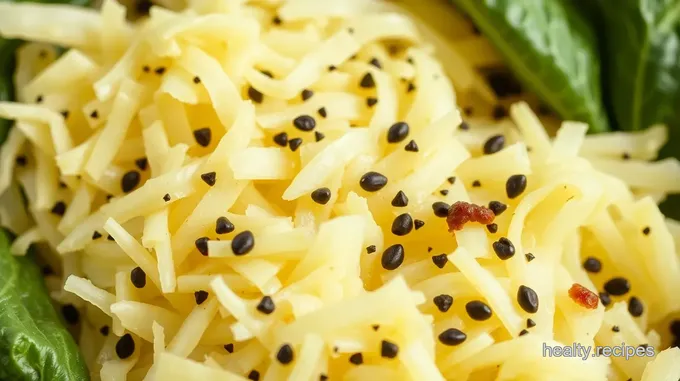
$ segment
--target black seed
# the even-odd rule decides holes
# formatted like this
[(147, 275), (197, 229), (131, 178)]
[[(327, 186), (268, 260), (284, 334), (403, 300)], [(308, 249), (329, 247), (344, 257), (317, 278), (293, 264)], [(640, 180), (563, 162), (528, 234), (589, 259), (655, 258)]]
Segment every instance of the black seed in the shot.
[(54, 270), (48, 265), (47, 265), (42, 268), (42, 274), (45, 276), (52, 275), (54, 274)]
[(407, 213), (403, 213), (394, 219), (391, 227), (391, 231), (394, 235), (398, 236), (402, 236), (406, 235), (412, 231), (413, 227), (413, 221), (411, 216)]
[(288, 143), (288, 135), (286, 132), (282, 132), (278, 134), (277, 134), (273, 137), (273, 141), (278, 145), (282, 147), (286, 147)]
[(327, 375), (322, 373), (322, 374), (319, 375), (319, 381), (327, 381), (329, 379)]
[(645, 227), (642, 231), (643, 234), (645, 235), (649, 235), (651, 231), (650, 227)]
[(204, 236), (199, 238), (195, 240), (195, 245), (198, 250), (203, 256), (207, 256), (208, 254), (208, 244), (209, 238)]
[(89, 116), (93, 119), (98, 119), (99, 115), (98, 116), (98, 112), (97, 110), (93, 110), (90, 114)]
[(215, 228), (215, 232), (218, 234), (227, 234), (233, 232), (235, 228), (233, 224), (227, 217), (222, 216), (222, 217), (217, 218)]
[(675, 336), (679, 338), (680, 338), (680, 319), (675, 319), (670, 323), (669, 328), (670, 332)]
[(201, 81), (200, 77), (196, 76), (193, 79), (193, 83), (196, 84), (202, 83), (201, 82)]
[(625, 160), (629, 160), (631, 156), (630, 155), (629, 153), (625, 152), (622, 155), (622, 159)]
[(632, 296), (629, 300), (628, 306), (628, 310), (630, 314), (634, 317), (639, 317), (643, 314), (644, 310), (644, 308), (643, 304), (640, 300), (640, 299), (634, 296)]
[(63, 110), (60, 112), (64, 119), (67, 119), (69, 115), (70, 114), (68, 110)]
[(438, 255), (432, 256), (432, 260), (435, 265), (442, 270), (448, 261), (447, 255), (445, 254), (442, 254)]
[(371, 88), (375, 87), (375, 83), (373, 78), (370, 72), (367, 72), (362, 78), (359, 83), (360, 87), (365, 88)]
[(467, 336), (465, 333), (455, 328), (450, 328), (438, 334), (438, 338), (441, 343), (448, 346), (453, 346), (458, 345), (462, 343), (466, 340)]
[(492, 154), (500, 151), (504, 148), (505, 142), (505, 136), (498, 134), (500, 135), (495, 135), (491, 137), (485, 142), (483, 146), (483, 150), (484, 154)]
[(322, 133), (318, 131), (316, 131), (314, 132), (315, 136), (315, 141), (318, 142), (324, 139), (325, 137), (326, 136)]
[(247, 93), (249, 99), (258, 104), (261, 104), (263, 101), (263, 94), (252, 86), (249, 86)]
[(77, 324), (79, 320), (80, 314), (76, 307), (71, 304), (66, 304), (61, 307), (61, 311), (64, 318), (64, 319), (68, 324), (73, 325)]
[(492, 246), (494, 251), (498, 257), (502, 260), (506, 260), (514, 256), (515, 252), (515, 248), (511, 241), (504, 237), (501, 237), (498, 241), (494, 242)]
[(439, 193), (443, 196), (447, 196), (449, 192), (448, 190), (444, 189), (442, 190), (440, 190)]
[(352, 55), (349, 59), (350, 60), (356, 60), (357, 56), (357, 54)]
[(201, 179), (208, 185), (210, 186), (214, 186), (216, 182), (216, 172), (207, 172), (209, 173), (204, 173), (200, 175)]
[(369, 65), (370, 64), (379, 69), (383, 69), (382, 68), (380, 61), (376, 58), (374, 57), (369, 61)]
[(378, 331), (380, 327), (378, 324), (375, 324), (371, 326), (374, 331)]
[(231, 243), (231, 247), (233, 254), (239, 256), (244, 255), (250, 252), (253, 248), (255, 244), (253, 233), (249, 230), (245, 230), (234, 237)]
[(535, 326), (536, 326), (535, 320), (534, 322), (533, 320), (529, 318), (526, 320), (526, 324), (527, 328), (531, 328)]
[(408, 204), (408, 199), (404, 192), (400, 190), (395, 196), (391, 202), (391, 205), (395, 207), (406, 207)]
[(529, 313), (537, 313), (539, 306), (539, 301), (538, 296), (534, 290), (524, 285), (520, 285), (517, 292), (517, 299), (518, 303), (523, 310)]
[(352, 355), (351, 355), (349, 359), (349, 362), (355, 365), (361, 365), (363, 362), (363, 357), (362, 353), (356, 353)]
[(447, 180), (451, 185), (455, 184), (456, 178), (455, 176), (450, 176), (452, 177), (448, 177)]
[(518, 95), (522, 94), (522, 89), (519, 83), (510, 72), (497, 71), (493, 72), (486, 76), (488, 81), (489, 85), (497, 96), (498, 98), (502, 98), (507, 96)]
[(372, 253), (376, 252), (377, 249), (375, 245), (370, 245), (366, 247), (366, 250), (368, 254), (372, 254)]
[[(252, 370), (249, 373), (247, 378), (252, 381), (259, 381), (260, 377), (260, 373), (256, 370)], [(273, 23), (278, 24), (280, 24), (280, 20), (278, 23), (276, 21)], [(275, 20), (277, 19), (276, 17)]]
[(144, 65), (142, 69), (144, 73), (149, 73), (151, 69), (150, 66), (146, 65)]
[(611, 330), (614, 332), (620, 332), (620, 330), (619, 326), (615, 325), (613, 326), (612, 326)]
[(506, 109), (502, 106), (500, 105), (498, 105), (494, 107), (493, 112), (493, 118), (497, 120), (499, 120), (504, 118), (507, 116), (507, 112)]
[(327, 112), (325, 108), (326, 107), (322, 107), (318, 109), (317, 112), (321, 117), (326, 118), (327, 116)]
[(264, 70), (259, 71), (264, 75), (270, 78), (273, 78), (273, 74), (270, 71)]
[(301, 92), (301, 97), (303, 101), (305, 101), (311, 98), (314, 94), (313, 90), (305, 89)]
[(410, 140), (410, 141), (404, 148), (406, 151), (411, 152), (418, 152), (419, 150), (419, 149), (415, 141), (414, 140)]
[(144, 271), (139, 267), (135, 267), (131, 272), (130, 275), (130, 279), (132, 284), (137, 288), (144, 288), (146, 284), (146, 275)]
[(320, 188), (313, 191), (311, 195), (312, 200), (317, 203), (323, 205), (327, 204), (331, 197), (331, 192), (329, 188)]
[(386, 340), (382, 340), (381, 343), (381, 356), (385, 358), (393, 359), (394, 358), (398, 355), (399, 349), (399, 348), (396, 344)]
[(509, 199), (513, 199), (517, 197), (522, 194), (525, 190), (527, 185), (527, 177), (521, 174), (517, 174), (519, 175), (514, 175), (510, 176), (506, 182), (506, 193)]
[(366, 99), (366, 103), (367, 107), (371, 108), (372, 107), (376, 104), (378, 103), (378, 99), (374, 97), (367, 97)]
[(327, 69), (330, 72), (337, 70), (337, 67), (334, 65), (329, 65)]
[(24, 166), (27, 164), (27, 160), (26, 156), (22, 155), (16, 156), (15, 163), (20, 166)]
[(620, 277), (616, 277), (607, 281), (604, 285), (605, 291), (611, 295), (618, 296), (624, 295), (630, 291), (630, 282), (626, 278)]
[(502, 203), (498, 201), (492, 201), (488, 203), (488, 208), (493, 212), (495, 216), (499, 216), (500, 215), (507, 209), (507, 205)]
[(416, 88), (415, 84), (413, 82), (409, 82), (407, 88), (407, 93), (409, 93), (413, 92)]
[(387, 139), (388, 143), (397, 143), (402, 141), (408, 136), (410, 129), (409, 125), (404, 122), (397, 122), (392, 125), (388, 130), (387, 135)]
[(302, 131), (309, 132), (307, 131), (312, 131), (316, 126), (316, 122), (314, 118), (308, 115), (303, 115), (296, 117), (293, 121), (293, 123), (294, 127)]
[(303, 142), (303, 139), (301, 138), (293, 138), (295, 139), (290, 139), (288, 143), (289, 143), (289, 147), (292, 152), (295, 152), (300, 146)]
[(529, 253), (525, 254), (526, 261), (529, 262), (530, 262), (535, 259), (535, 257), (532, 253)]
[(465, 307), (467, 313), (473, 320), (480, 321), (488, 320), (492, 315), (492, 311), (490, 307), (485, 303), (481, 301), (475, 300), (467, 303)]
[(481, 182), (478, 180), (474, 180), (472, 184), (472, 187), (481, 187)]
[(38, 95), (35, 100), (36, 103), (41, 103), (43, 101), (43, 97), (42, 95)]
[(171, 196), (170, 195), (166, 193), (163, 197), (163, 199), (165, 202), (169, 202), (171, 200)]
[(207, 127), (205, 127), (193, 131), (193, 133), (195, 140), (200, 146), (205, 147), (206, 147), (210, 144), (211, 140), (211, 129)]
[(384, 269), (389, 270), (394, 270), (398, 268), (403, 262), (404, 258), (404, 247), (400, 244), (396, 244), (387, 248), (383, 253), (381, 259), (381, 264)]
[(465, 121), (462, 121), (460, 125), (459, 124), (459, 129), (466, 131), (470, 129), (470, 125)]
[(611, 299), (609, 294), (605, 292), (600, 292), (599, 295), (600, 300), (603, 305), (605, 307), (611, 304)]
[(256, 307), (256, 309), (260, 312), (268, 315), (272, 313), (275, 309), (276, 307), (274, 302), (270, 296), (264, 296), (261, 300)]
[(54, 205), (51, 210), (51, 213), (59, 216), (63, 216), (65, 213), (66, 209), (66, 205), (63, 201), (59, 201), (54, 204)]
[(487, 230), (491, 233), (495, 233), (494, 234), (498, 231), (498, 225), (495, 223), (490, 224), (486, 225)]
[(99, 331), (103, 336), (108, 336), (110, 331), (110, 330), (109, 326), (105, 325), (101, 327)]
[(448, 216), (448, 212), (450, 208), (450, 205), (444, 202), (436, 202), (432, 204), (432, 208), (434, 213), (436, 217), (444, 218)]
[(132, 170), (124, 174), (121, 180), (121, 187), (124, 193), (128, 193), (135, 189), (140, 182), (141, 178), (139, 171)]
[(276, 358), (281, 364), (286, 365), (290, 363), (294, 360), (294, 355), (293, 348), (288, 344), (283, 344), (279, 349), (277, 353)]
[(235, 344), (232, 343), (224, 345), (224, 349), (229, 353), (233, 353), (234, 351), (234, 345)]
[(438, 295), (433, 298), (433, 302), (439, 311), (444, 313), (448, 311), (452, 305), (453, 301), (453, 297), (449, 295), (445, 294), (442, 294)]
[(588, 272), (593, 273), (597, 273), (601, 271), (602, 265), (600, 261), (597, 258), (593, 257), (588, 257), (583, 263), (583, 268)]
[(121, 359), (125, 359), (129, 357), (134, 353), (135, 349), (135, 343), (131, 335), (128, 333), (121, 337), (116, 344), (115, 349), (117, 356)]
[(166, 68), (164, 67), (158, 67), (153, 71), (158, 75), (162, 75), (166, 72)]
[(107, 240), (112, 241), (116, 242), (115, 241), (115, 239), (110, 234), (107, 236)]
[(529, 333), (529, 331), (525, 329), (522, 329), (519, 334), (519, 336), (523, 336)]
[(102, 236), (98, 231), (94, 231), (92, 237), (93, 240), (101, 238)]
[(206, 301), (209, 295), (208, 291), (200, 290), (195, 292), (194, 291), (194, 296), (196, 304), (199, 305)]
[(414, 222), (414, 226), (415, 230), (419, 230), (421, 228), (425, 225), (425, 222), (421, 220), (417, 219), (415, 219)]
[(139, 169), (143, 171), (147, 169), (148, 161), (146, 157), (145, 157), (135, 160), (135, 164)]
[(414, 63), (414, 61), (412, 57), (407, 57), (406, 60), (409, 64), (413, 65)]
[(371, 171), (364, 174), (361, 178), (359, 183), (362, 189), (368, 192), (375, 192), (381, 189), (387, 184), (388, 180), (385, 176), (379, 173)]
[(279, 16), (275, 16), (272, 20), (272, 21), (275, 25), (279, 25), (282, 24), (282, 20)]

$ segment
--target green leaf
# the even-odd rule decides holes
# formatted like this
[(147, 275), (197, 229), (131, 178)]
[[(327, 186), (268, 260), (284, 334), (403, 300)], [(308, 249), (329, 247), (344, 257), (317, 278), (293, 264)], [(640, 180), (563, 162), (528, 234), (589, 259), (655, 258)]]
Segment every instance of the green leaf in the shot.
[(592, 132), (600, 132), (609, 130), (608, 120), (601, 101), (600, 62), (598, 56), (598, 48), (595, 33), (582, 14), (575, 9), (568, 0), (454, 0), (452, 1), (470, 16), (477, 26), (494, 44), (505, 58), (508, 65), (521, 80), (564, 119), (575, 120), (588, 123)]
[(680, 0), (599, 0), (604, 23), (605, 42), (607, 55), (612, 57), (605, 71), (609, 78), (609, 87), (615, 119), (621, 128), (627, 130), (642, 130), (656, 123), (667, 123), (670, 127), (678, 128), (680, 120), (680, 43)]
[(5, 232), (0, 229), (0, 380), (34, 380), (75, 381), (90, 380), (87, 368), (71, 335), (62, 325), (59, 317), (51, 304), (38, 267), (29, 257), (15, 257), (9, 253), (9, 240)]

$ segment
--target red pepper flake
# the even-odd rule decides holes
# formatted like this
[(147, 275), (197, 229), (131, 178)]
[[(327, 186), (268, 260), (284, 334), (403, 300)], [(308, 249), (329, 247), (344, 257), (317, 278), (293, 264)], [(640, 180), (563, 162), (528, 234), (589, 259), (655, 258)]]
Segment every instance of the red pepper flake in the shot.
[(568, 293), (571, 299), (578, 304), (588, 309), (596, 309), (598, 305), (599, 298), (597, 294), (591, 291), (585, 287), (577, 283), (574, 283), (569, 290)]
[(462, 201), (458, 201), (450, 207), (447, 218), (447, 223), (449, 227), (449, 232), (452, 232), (456, 230), (461, 230), (468, 221), (477, 222), (486, 225), (493, 223), (495, 216), (492, 210), (486, 207)]

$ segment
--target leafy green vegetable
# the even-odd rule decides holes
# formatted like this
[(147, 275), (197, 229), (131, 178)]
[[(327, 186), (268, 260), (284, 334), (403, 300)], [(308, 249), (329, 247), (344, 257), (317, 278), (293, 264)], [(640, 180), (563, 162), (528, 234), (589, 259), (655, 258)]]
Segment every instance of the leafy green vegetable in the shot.
[(600, 7), (605, 26), (603, 29), (606, 53), (612, 59), (604, 72), (608, 75), (614, 115), (619, 126), (625, 130), (642, 130), (654, 124), (663, 122), (671, 126), (678, 126), (680, 119), (680, 33), (680, 0), (600, 0)]
[(608, 120), (602, 104), (600, 81), (600, 62), (598, 56), (598, 47), (595, 32), (581, 13), (574, 9), (569, 0), (452, 0), (471, 17), (477, 26), (496, 46), (506, 59), (508, 65), (523, 82), (565, 119), (582, 121), (588, 123), (594, 133), (609, 130)]
[(31, 380), (80, 381), (89, 379), (89, 374), (86, 366), (71, 335), (62, 325), (59, 317), (51, 304), (38, 267), (29, 256), (23, 257), (12, 256), (9, 251), (9, 241), (5, 232), (0, 232), (0, 380)]

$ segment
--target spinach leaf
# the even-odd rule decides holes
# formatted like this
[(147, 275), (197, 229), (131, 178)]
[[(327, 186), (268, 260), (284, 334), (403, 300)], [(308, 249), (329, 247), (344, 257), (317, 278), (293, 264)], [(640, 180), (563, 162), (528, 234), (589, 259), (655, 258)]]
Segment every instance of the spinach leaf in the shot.
[(569, 0), (451, 0), (472, 18), (476, 25), (494, 44), (505, 58), (508, 65), (520, 79), (564, 119), (583, 121), (590, 125), (591, 131), (598, 132), (609, 130), (608, 120), (601, 101), (600, 65), (596, 34), (582, 14), (575, 9)]
[(606, 68), (615, 119), (620, 127), (625, 130), (642, 130), (656, 123), (666, 123), (672, 128), (677, 128), (680, 123), (680, 47), (680, 0), (599, 0), (604, 26), (604, 38), (607, 55), (612, 58)]
[(89, 379), (88, 370), (71, 335), (62, 325), (56, 311), (51, 304), (38, 267), (29, 256), (23, 257), (12, 256), (9, 251), (9, 240), (6, 233), (0, 230), (0, 380), (29, 380), (80, 381)]

